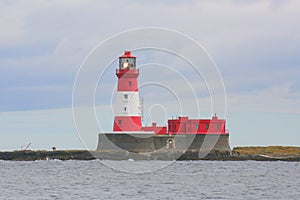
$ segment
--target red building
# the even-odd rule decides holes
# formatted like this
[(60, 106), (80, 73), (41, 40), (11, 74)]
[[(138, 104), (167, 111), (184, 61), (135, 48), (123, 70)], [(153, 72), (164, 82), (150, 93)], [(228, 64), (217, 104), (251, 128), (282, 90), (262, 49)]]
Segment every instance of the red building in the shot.
[(216, 115), (211, 118), (213, 119), (190, 119), (187, 117), (179, 117), (178, 119), (174, 119), (168, 120), (168, 134), (226, 134), (226, 126), (225, 128), (226, 121), (223, 119), (218, 119)]
[(213, 116), (212, 119), (190, 119), (187, 117), (180, 117), (177, 119), (172, 119), (168, 120), (168, 127), (162, 126), (156, 126), (156, 123), (153, 123), (152, 126), (144, 127), (142, 127), (142, 130), (145, 131), (153, 132), (156, 134), (167, 134), (171, 135), (178, 134), (228, 134), (226, 131), (226, 121), (223, 119), (218, 119), (217, 116)]

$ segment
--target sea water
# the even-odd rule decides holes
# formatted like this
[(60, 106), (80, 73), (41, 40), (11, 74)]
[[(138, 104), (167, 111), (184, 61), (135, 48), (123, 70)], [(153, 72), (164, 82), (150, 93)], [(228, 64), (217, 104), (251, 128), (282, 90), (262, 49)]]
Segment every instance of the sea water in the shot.
[(176, 161), (172, 162), (162, 161), (136, 161), (132, 160), (124, 161), (103, 161), (99, 160), (87, 161), (67, 161), (50, 160), (46, 161), (0, 161), (0, 199), (176, 199), (180, 200), (185, 199), (300, 199), (300, 162), (280, 162), (236, 161)]

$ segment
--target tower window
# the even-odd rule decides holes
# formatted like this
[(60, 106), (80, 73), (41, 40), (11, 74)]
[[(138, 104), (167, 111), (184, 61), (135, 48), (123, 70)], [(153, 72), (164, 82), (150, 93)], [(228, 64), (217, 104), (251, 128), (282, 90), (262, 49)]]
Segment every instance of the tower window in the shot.
[(124, 97), (124, 99), (128, 99), (128, 94), (125, 94)]
[(132, 82), (130, 81), (128, 82), (129, 86), (132, 86)]
[(124, 107), (124, 111), (127, 111), (127, 107)]

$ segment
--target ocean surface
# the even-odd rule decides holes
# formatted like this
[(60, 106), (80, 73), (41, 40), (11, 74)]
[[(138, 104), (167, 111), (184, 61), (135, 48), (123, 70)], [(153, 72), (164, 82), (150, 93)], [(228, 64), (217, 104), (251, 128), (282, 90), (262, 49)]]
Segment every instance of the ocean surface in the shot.
[(90, 161), (66, 161), (51, 160), (47, 161), (0, 161), (0, 199), (108, 199), (212, 199), (300, 199), (300, 163), (294, 162), (223, 161), (176, 161), (172, 162), (162, 161), (102, 161), (98, 160)]

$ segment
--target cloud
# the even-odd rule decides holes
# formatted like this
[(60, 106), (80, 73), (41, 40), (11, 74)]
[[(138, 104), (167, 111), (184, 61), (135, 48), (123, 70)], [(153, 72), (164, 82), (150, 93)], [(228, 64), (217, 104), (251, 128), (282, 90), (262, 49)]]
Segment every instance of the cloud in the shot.
[(61, 85), (57, 85), (49, 86), (36, 86), (16, 87), (12, 87), (8, 88), (0, 89), (1, 96), (1, 100), (0, 111), (13, 111), (30, 110), (51, 109), (62, 108), (71, 106), (72, 98), (72, 85)]
[[(10, 141), (1, 144), (0, 149), (15, 149), (31, 141), (34, 148), (48, 149), (54, 146), (68, 148), (82, 148), (77, 137), (70, 108), (72, 101), (72, 88), (79, 66), (92, 48), (112, 35), (128, 29), (140, 27), (164, 27), (177, 30), (190, 36), (204, 46), (218, 66), (225, 84), (227, 95), (228, 126), (232, 131), (232, 144), (297, 144), (297, 124), (299, 120), (300, 90), (299, 78), (300, 61), (299, 52), (300, 46), (299, 1), (241, 1), (231, 0), (219, 2), (211, 1), (101, 1), (94, 0), (55, 1), (29, 1), (0, 1), (0, 8), (0, 67), (0, 133), (1, 141)], [(140, 83), (153, 80), (162, 82), (174, 89), (185, 107), (182, 114), (176, 99), (160, 88), (148, 88), (140, 93), (144, 98), (146, 112), (155, 103), (165, 106), (168, 118), (183, 114), (197, 119), (199, 114), (194, 107), (195, 100), (187, 85), (183, 86), (181, 77), (165, 70), (148, 68), (150, 73), (140, 75)], [(161, 52), (140, 51), (136, 53), (138, 57), (138, 64), (159, 63), (175, 68), (184, 76), (197, 92), (197, 97), (200, 103), (200, 117), (211, 117), (211, 100), (202, 79), (193, 72), (185, 62)], [(110, 105), (110, 96), (117, 80), (114, 73), (117, 63), (114, 63), (107, 71), (101, 82), (101, 87), (96, 90), (96, 112), (106, 131), (111, 131), (112, 115)], [(89, 147), (96, 148), (95, 130), (89, 129), (86, 131)], [(154, 111), (153, 120), (162, 123), (159, 111)], [(219, 87), (213, 81), (208, 83), (211, 89), (218, 91)], [(190, 48), (182, 46), (182, 51), (189, 52)], [(86, 127), (90, 127), (90, 120), (85, 120)], [(22, 110), (48, 109), (41, 111), (24, 111)], [(282, 137), (282, 132), (287, 133), (289, 137)], [(274, 128), (274, 124), (280, 125), (280, 129)], [(95, 63), (97, 67), (104, 63)], [(67, 109), (52, 110), (65, 107)], [(85, 102), (84, 95), (81, 100)]]
[[(289, 94), (279, 93), (277, 98), (291, 98), (288, 100), (297, 102), (297, 82), (300, 62), (298, 52), (300, 45), (300, 29), (298, 25), (300, 15), (298, 11), (299, 3), (295, 1), (287, 1), (283, 3), (278, 1), (253, 1), (249, 2), (231, 1), (216, 2), (206, 1), (188, 1), (184, 2), (176, 1), (153, 2), (127, 1), (122, 2), (114, 1), (78, 1), (69, 2), (51, 1), (42, 1), (38, 3), (34, 1), (9, 1), (0, 3), (0, 25), (6, 29), (0, 33), (0, 88), (7, 96), (0, 101), (2, 108), (35, 109), (36, 107), (29, 105), (46, 105), (69, 106), (68, 102), (75, 76), (80, 64), (91, 49), (97, 44), (113, 34), (131, 28), (147, 26), (158, 26), (176, 29), (191, 36), (204, 45), (219, 67), (225, 83), (229, 97), (247, 94), (253, 98), (260, 94), (260, 101), (265, 102), (264, 98), (265, 92), (271, 90), (279, 85), (289, 85)], [(44, 88), (43, 97), (46, 92), (52, 93), (46, 97), (54, 97), (55, 91), (48, 88), (69, 88), (69, 91), (64, 90), (67, 95), (60, 95), (57, 101), (49, 99), (46, 104), (39, 102), (41, 93), (33, 88)], [(154, 61), (172, 65), (178, 61), (166, 56), (162, 58), (152, 57)], [(205, 89), (198, 83), (196, 78), (191, 78), (190, 82), (199, 90), (199, 98)], [(18, 96), (32, 96), (32, 98), (24, 98), (23, 108), (17, 100)], [(179, 67), (183, 74), (189, 77), (194, 76), (191, 72)], [(106, 83), (114, 85), (115, 77), (112, 73)], [(152, 54), (147, 52), (144, 59), (145, 63), (150, 62)], [(167, 76), (164, 80), (175, 85), (174, 80)], [(184, 88), (180, 88), (180, 95), (185, 92)], [(241, 104), (240, 109), (246, 108)], [(147, 78), (144, 74), (141, 78)]]

